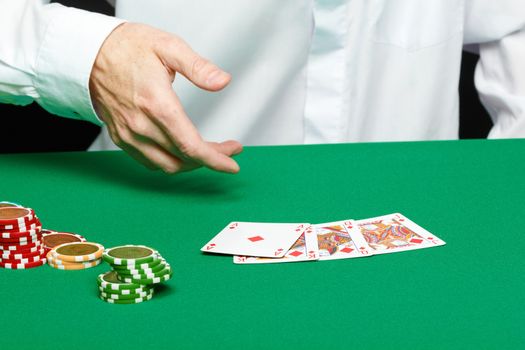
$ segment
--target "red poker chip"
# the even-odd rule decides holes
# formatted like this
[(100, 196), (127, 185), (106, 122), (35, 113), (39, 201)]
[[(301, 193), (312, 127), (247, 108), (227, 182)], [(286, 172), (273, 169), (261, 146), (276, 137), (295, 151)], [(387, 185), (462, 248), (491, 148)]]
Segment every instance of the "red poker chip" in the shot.
[(16, 253), (9, 252), (0, 254), (0, 260), (13, 260), (26, 259), (31, 258), (36, 256), (40, 256), (44, 254), (44, 249), (42, 248), (40, 249), (32, 252)]
[(38, 267), (44, 265), (46, 262), (46, 258), (44, 257), (39, 260), (31, 263), (24, 263), (26, 264), (20, 263), (12, 263), (0, 262), (0, 267), (8, 269), (26, 269)]
[(28, 249), (8, 250), (0, 250), (0, 256), (8, 256), (18, 254), (29, 255), (27, 254), (35, 253), (41, 250), (45, 250), (45, 246), (44, 248), (41, 244), (34, 247)]
[(7, 231), (26, 231), (30, 229), (35, 229), (35, 227), (41, 226), (41, 222), (35, 216), (35, 220), (28, 222), (21, 223), (17, 224), (13, 224), (5, 225), (0, 224), (0, 232)]
[(42, 243), (47, 250), (47, 248), (51, 249), (59, 245), (67, 243), (82, 242), (86, 242), (86, 239), (82, 236), (74, 233), (66, 232), (56, 232), (48, 234), (42, 234)]
[(4, 226), (11, 225), (23, 225), (31, 222), (35, 220), (36, 218), (35, 214), (33, 210), (29, 208), (17, 207), (0, 207), (0, 225)]
[(6, 239), (0, 238), (0, 245), (12, 245), (10, 246), (17, 245), (25, 245), (37, 243), (40, 243), (42, 236), (40, 235), (36, 236), (33, 236), (28, 238), (24, 237), (23, 237), (16, 239)]
[(0, 259), (0, 263), (22, 264), (24, 264), (36, 262), (42, 259), (42, 255), (35, 255), (37, 256), (27, 257), (29, 258), (11, 259)]
[(27, 250), (41, 245), (41, 241), (40, 240), (29, 244), (24, 244), (22, 245), (18, 243), (8, 243), (0, 244), (0, 250), (6, 251), (23, 250)]
[(3, 239), (14, 239), (35, 237), (39, 235), (41, 235), (41, 226), (38, 226), (33, 229), (22, 231), (1, 232), (0, 234), (0, 238)]

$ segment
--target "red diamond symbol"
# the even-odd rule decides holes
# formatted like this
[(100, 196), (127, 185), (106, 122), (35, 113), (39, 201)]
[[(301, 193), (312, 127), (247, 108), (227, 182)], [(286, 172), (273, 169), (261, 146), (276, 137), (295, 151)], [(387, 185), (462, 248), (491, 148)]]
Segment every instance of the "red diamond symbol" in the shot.
[(299, 251), (295, 251), (289, 254), (295, 257), (297, 257), (303, 254), (303, 253)]
[(353, 250), (353, 249), (349, 247), (345, 247), (347, 248), (341, 249), (341, 252), (348, 253), (352, 252)]
[(264, 238), (260, 236), (256, 236), (252, 237), (250, 237), (247, 239), (253, 242), (255, 242), (259, 241), (264, 240)]
[(414, 243), (419, 244), (423, 242), (423, 240), (421, 239), (415, 238), (413, 238), (409, 241), (412, 243)]

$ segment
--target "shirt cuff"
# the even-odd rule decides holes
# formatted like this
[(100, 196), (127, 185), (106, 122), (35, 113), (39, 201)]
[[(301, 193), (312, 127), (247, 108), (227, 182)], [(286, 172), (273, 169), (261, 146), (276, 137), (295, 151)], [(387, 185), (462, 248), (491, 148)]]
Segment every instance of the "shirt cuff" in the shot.
[(51, 113), (65, 117), (89, 121), (101, 126), (102, 122), (97, 116), (92, 104), (89, 89), (89, 79), (94, 62), (103, 43), (108, 36), (118, 25), (122, 24), (124, 20), (108, 16), (67, 7), (56, 4), (47, 6), (49, 20), (45, 35), (36, 60), (34, 84), (39, 96), (38, 103)]

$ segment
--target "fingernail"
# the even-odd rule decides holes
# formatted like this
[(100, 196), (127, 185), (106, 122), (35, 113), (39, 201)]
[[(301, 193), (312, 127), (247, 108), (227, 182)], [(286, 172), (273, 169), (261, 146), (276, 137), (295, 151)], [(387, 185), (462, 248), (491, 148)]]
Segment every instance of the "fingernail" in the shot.
[(209, 74), (207, 81), (207, 84), (212, 85), (216, 85), (224, 83), (226, 79), (227, 79), (229, 75), (226, 73), (220, 70), (216, 70)]

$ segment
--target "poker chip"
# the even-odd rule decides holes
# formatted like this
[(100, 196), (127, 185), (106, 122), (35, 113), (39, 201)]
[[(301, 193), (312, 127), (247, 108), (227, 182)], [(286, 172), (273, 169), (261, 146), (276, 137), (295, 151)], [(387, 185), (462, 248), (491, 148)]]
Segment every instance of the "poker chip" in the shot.
[(127, 294), (107, 293), (102, 291), (98, 294), (102, 297), (107, 299), (120, 300), (125, 300), (142, 298), (153, 295), (153, 289), (150, 289), (152, 290), (137, 293), (135, 294)]
[(60, 245), (67, 243), (82, 242), (86, 242), (86, 239), (82, 236), (77, 234), (66, 232), (60, 232), (48, 230), (42, 230), (42, 240), (44, 248), (46, 251), (46, 253), (52, 249)]
[(110, 271), (105, 273), (101, 274), (97, 277), (97, 282), (99, 286), (104, 289), (108, 289), (116, 291), (129, 290), (133, 290), (145, 288), (146, 287), (139, 284), (122, 282), (123, 281), (118, 280), (116, 271)]
[(0, 210), (0, 228), (8, 230), (13, 230), (19, 227), (24, 227), (29, 226), (37, 222), (37, 219), (33, 210), (29, 208), (17, 207), (2, 207)]
[(171, 267), (167, 264), (166, 264), (164, 269), (160, 270), (160, 271), (148, 273), (149, 272), (129, 273), (124, 273), (119, 271), (118, 273), (118, 277), (121, 278), (125, 278), (138, 279), (136, 280), (143, 279), (147, 279), (152, 278), (161, 277), (171, 272)]
[(32, 249), (32, 248), (41, 246), (41, 241), (37, 241), (32, 243), (28, 244), (21, 245), (16, 243), (8, 242), (1, 244), (0, 245), (0, 251), (8, 251), (23, 250), (27, 250)]
[(141, 264), (151, 262), (159, 257), (158, 253), (152, 249), (145, 246), (135, 245), (126, 245), (122, 246), (116, 247), (104, 251), (103, 255), (103, 259), (110, 264), (115, 265), (123, 265), (127, 266)]
[(6, 263), (17, 264), (24, 264), (36, 262), (42, 259), (42, 256), (40, 255), (36, 255), (34, 256), (25, 258), (7, 259), (0, 259), (0, 262)]
[(0, 244), (5, 245), (25, 245), (36, 244), (40, 244), (41, 240), (41, 236), (37, 234), (37, 236), (14, 238), (6, 239), (0, 238)]
[(145, 286), (137, 288), (131, 289), (127, 289), (115, 290), (107, 288), (102, 288), (104, 287), (99, 286), (99, 291), (108, 294), (128, 295), (135, 294), (139, 294), (145, 292), (147, 292), (153, 289), (153, 287)]
[(148, 269), (152, 269), (158, 267), (158, 265), (162, 263), (162, 260), (159, 256), (152, 261), (147, 263), (137, 264), (117, 265), (115, 265), (111, 264), (113, 268), (114, 269), (118, 271), (121, 270), (139, 270), (144, 269), (144, 270)]
[(42, 248), (34, 251), (30, 251), (21, 253), (6, 252), (2, 252), (0, 256), (0, 259), (4, 260), (12, 260), (28, 258), (35, 256), (42, 256), (44, 253), (44, 249)]
[(41, 236), (41, 227), (34, 227), (36, 228), (29, 229), (25, 231), (13, 231), (1, 232), (0, 235), (0, 239), (8, 240), (12, 239), (13, 240), (18, 240), (21, 238), (36, 238), (40, 236)]
[(118, 300), (107, 298), (105, 298), (101, 296), (98, 297), (104, 301), (114, 304), (136, 304), (151, 300), (153, 294), (151, 294), (143, 298), (131, 299)]
[(21, 224), (16, 224), (0, 225), (0, 232), (9, 231), (26, 231), (38, 229), (41, 229), (41, 222), (36, 218), (35, 220)]
[(114, 266), (114, 270), (118, 273), (122, 275), (135, 275), (150, 274), (158, 272), (165, 269), (166, 267), (166, 262), (160, 259), (158, 259), (162, 262), (150, 268), (141, 268), (137, 269), (129, 268), (125, 268)]
[(26, 254), (31, 253), (44, 249), (42, 245), (39, 243), (35, 244), (37, 245), (31, 246), (5, 246), (9, 248), (10, 249), (4, 249), (0, 248), (0, 252), (2, 255), (19, 254)]
[(122, 281), (129, 283), (136, 283), (142, 285), (158, 284), (169, 280), (172, 276), (172, 273), (170, 269), (170, 272), (160, 277), (147, 278), (141, 279), (131, 278), (123, 277), (125, 278), (120, 277), (118, 278), (122, 278)]
[(85, 262), (100, 259), (104, 251), (104, 247), (98, 243), (88, 242), (75, 242), (71, 243), (67, 243), (54, 247), (49, 253), (56, 259), (68, 262)]
[(46, 258), (42, 258), (39, 260), (34, 262), (26, 263), (18, 263), (0, 262), (0, 267), (8, 269), (28, 269), (38, 267), (44, 265), (46, 262)]
[(103, 261), (100, 259), (89, 262), (76, 263), (64, 264), (57, 263), (51, 259), (47, 259), (49, 260), (47, 262), (50, 267), (61, 270), (82, 270), (97, 266), (98, 265)]

